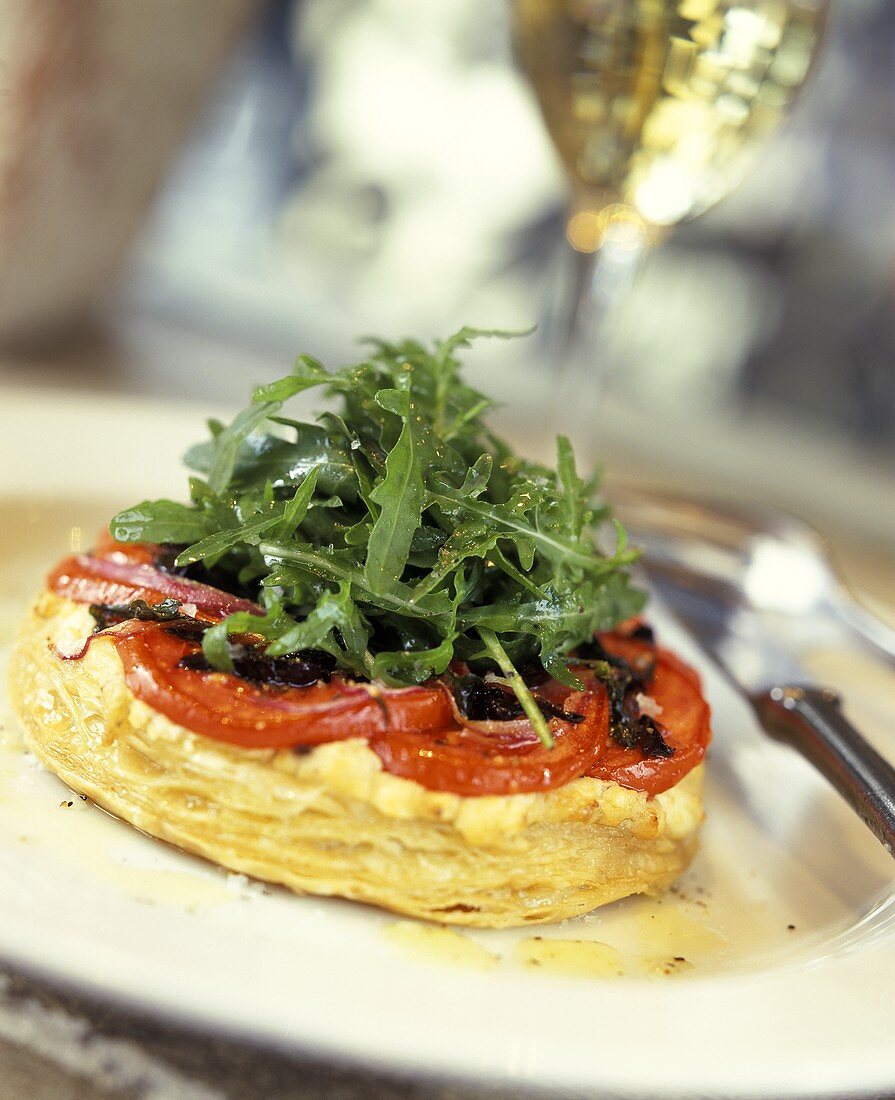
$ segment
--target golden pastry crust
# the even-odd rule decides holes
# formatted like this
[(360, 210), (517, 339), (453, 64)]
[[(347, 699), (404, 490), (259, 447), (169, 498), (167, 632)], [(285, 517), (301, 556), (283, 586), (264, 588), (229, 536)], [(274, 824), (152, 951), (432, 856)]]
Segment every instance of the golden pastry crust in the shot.
[(552, 921), (580, 914), (629, 894), (661, 891), (684, 870), (692, 858), (701, 819), (701, 765), (670, 790), (652, 798), (614, 783), (584, 777), (548, 793), (471, 797), (435, 792), (383, 771), (378, 757), (357, 738), (320, 746), (307, 753), (241, 748), (184, 730), (134, 697), (127, 687), (113, 641), (98, 636), (81, 660), (61, 660), (50, 646), (71, 651), (93, 628), (87, 608), (45, 591), (34, 604), (22, 630), (10, 670), (10, 693), (32, 751), (71, 787), (146, 832), (231, 869), (302, 892), (356, 899), (417, 917), (465, 925), (500, 927)]

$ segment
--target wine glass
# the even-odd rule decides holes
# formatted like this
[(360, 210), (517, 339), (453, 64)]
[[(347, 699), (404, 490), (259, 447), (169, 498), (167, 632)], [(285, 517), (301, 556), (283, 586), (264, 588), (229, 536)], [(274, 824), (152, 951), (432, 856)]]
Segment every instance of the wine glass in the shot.
[(549, 357), (568, 380), (593, 379), (598, 329), (603, 316), (630, 284), (642, 255), (680, 222), (703, 211), (736, 187), (761, 141), (779, 125), (808, 72), (823, 30), (827, 0), (511, 0), (514, 51), (536, 94), (546, 125), (566, 172), (571, 191), (565, 229), (572, 257), (572, 274), (545, 326)]

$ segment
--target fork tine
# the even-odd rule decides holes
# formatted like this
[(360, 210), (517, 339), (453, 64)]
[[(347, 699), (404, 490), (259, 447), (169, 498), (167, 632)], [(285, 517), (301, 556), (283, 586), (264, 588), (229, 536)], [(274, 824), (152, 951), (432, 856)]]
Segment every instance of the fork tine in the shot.
[[(759, 544), (773, 543), (798, 550), (824, 576), (824, 593), (819, 597), (816, 610), (835, 620), (865, 651), (895, 666), (895, 630), (867, 609), (842, 578), (822, 536), (801, 519), (770, 507), (732, 504), (717, 501), (666, 494), (658, 490), (628, 490), (616, 493), (617, 510), (634, 544), (643, 546), (651, 570), (681, 568), (727, 586), (736, 592)], [(732, 595), (721, 587), (715, 591), (719, 599), (728, 600)]]

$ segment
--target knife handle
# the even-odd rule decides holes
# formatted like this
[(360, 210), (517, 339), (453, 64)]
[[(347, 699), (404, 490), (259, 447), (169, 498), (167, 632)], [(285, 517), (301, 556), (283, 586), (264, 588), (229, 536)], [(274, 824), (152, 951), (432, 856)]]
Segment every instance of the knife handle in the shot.
[(895, 768), (862, 737), (842, 712), (838, 695), (833, 690), (808, 687), (780, 686), (754, 697), (752, 701), (765, 729), (771, 736), (792, 746), (811, 762), (842, 795), (889, 852), (895, 858)]

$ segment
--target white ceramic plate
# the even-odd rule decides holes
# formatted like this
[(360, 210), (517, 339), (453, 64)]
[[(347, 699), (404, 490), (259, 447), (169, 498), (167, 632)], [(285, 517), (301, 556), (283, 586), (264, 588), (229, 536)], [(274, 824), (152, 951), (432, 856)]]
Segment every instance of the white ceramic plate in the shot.
[[(300, 897), (253, 884), (151, 841), (78, 799), (23, 752), (13, 716), (4, 713), (0, 765), (0, 956), (113, 999), (294, 1049), (420, 1074), (456, 1075), (490, 1084), (567, 1087), (580, 1094), (809, 1097), (895, 1090), (895, 934), (891, 860), (833, 793), (797, 757), (763, 738), (747, 709), (660, 614), (662, 634), (703, 667), (717, 722), (706, 799), (709, 814), (701, 855), (678, 889), (661, 900), (631, 899), (577, 920), (538, 930), (550, 949), (521, 932), (443, 932), (348, 902)], [(7, 650), (19, 615), (47, 568), (71, 546), (85, 545), (112, 510), (148, 495), (179, 494), (183, 483), (176, 456), (202, 430), (200, 412), (87, 398), (48, 399), (22, 392), (4, 395), (0, 416), (0, 641)], [(880, 742), (895, 754), (895, 730), (882, 730)]]

